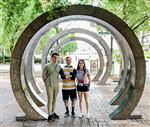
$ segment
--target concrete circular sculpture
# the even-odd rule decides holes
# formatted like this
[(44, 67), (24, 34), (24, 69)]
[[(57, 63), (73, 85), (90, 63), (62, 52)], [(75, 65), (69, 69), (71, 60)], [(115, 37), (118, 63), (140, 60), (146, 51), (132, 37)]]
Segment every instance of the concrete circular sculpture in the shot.
[[(29, 59), (29, 55), (30, 55), (29, 51), (31, 50), (31, 45), (32, 44), (28, 45), (24, 53), (24, 56), (22, 62), (24, 65), (25, 66), (27, 66), (25, 70), (26, 77), (28, 82), (31, 82), (32, 86), (37, 94), (43, 93), (42, 92), (42, 91), (38, 84), (34, 82), (36, 81), (35, 80), (32, 74), (33, 70), (32, 65), (34, 58), (33, 60), (31, 59)], [(28, 68), (29, 65), (31, 65), (30, 67), (32, 68)]]
[(66, 35), (73, 33), (81, 33), (86, 34), (94, 38), (101, 44), (104, 49), (106, 54), (107, 60), (106, 70), (103, 76), (98, 83), (99, 84), (105, 84), (105, 83), (109, 77), (111, 73), (112, 64), (112, 60), (111, 53), (109, 47), (102, 38), (95, 33), (94, 32), (79, 28), (71, 28), (73, 29), (65, 30), (62, 32), (51, 38), (43, 50), (44, 52), (42, 54), (42, 66), (44, 66), (47, 62), (47, 55), (49, 51), (52, 47), (52, 46), (57, 40)]
[(129, 57), (128, 65), (129, 65), (127, 70), (127, 74), (125, 79), (124, 84), (120, 84), (120, 86), (118, 87), (120, 87), (117, 94), (111, 99), (109, 103), (112, 105), (117, 105), (121, 104), (122, 100), (126, 98), (127, 95), (128, 97), (128, 93), (130, 86), (133, 87), (135, 86), (133, 86), (135, 83), (135, 71), (134, 67), (135, 65), (134, 64), (136, 63), (133, 63), (133, 58), (131, 57)]
[[(29, 69), (27, 69), (29, 65), (27, 60), (28, 60), (27, 58), (28, 54), (27, 50), (29, 49), (28, 46), (30, 47), (30, 45), (28, 45), (22, 57), (21, 66), (21, 71), (20, 69), (21, 74), (24, 74), (20, 77), (22, 77), (21, 80), (22, 84), (26, 84), (27, 87), (26, 88), (28, 89), (29, 93), (31, 96), (31, 97), (38, 107), (39, 106), (45, 106), (46, 104), (46, 102), (38, 95), (39, 93), (40, 90), (40, 94), (42, 90), (40, 88), (35, 82), (34, 78), (33, 80), (33, 74), (31, 77), (30, 71), (27, 70)], [(32, 73), (32, 70), (31, 71)]]
[[(111, 119), (127, 119), (133, 111), (138, 103), (141, 97), (143, 91), (145, 80), (145, 63), (144, 56), (141, 45), (140, 44), (137, 38), (133, 32), (128, 26), (128, 25), (115, 15), (101, 8), (85, 5), (72, 5), (65, 8), (66, 9), (61, 9), (61, 8), (53, 10), (55, 13), (55, 16), (53, 16), (54, 13), (45, 13), (40, 16), (37, 18), (30, 24), (28, 26), (21, 35), (18, 40), (13, 52), (11, 62), (10, 74), (12, 89), (18, 103), (21, 107), (24, 112), (26, 113), (27, 117), (33, 120), (43, 119), (47, 118), (47, 114), (40, 109), (33, 100), (30, 95), (28, 90), (27, 89), (26, 83), (22, 84), (21, 79), (24, 74), (20, 73), (21, 67), (22, 57), (24, 53), (26, 46), (27, 48), (28, 43), (36, 43), (35, 38), (39, 38), (49, 29), (55, 24), (59, 24), (61, 22), (72, 20), (86, 20), (95, 22), (100, 25), (104, 27), (110, 31), (116, 39), (117, 36), (125, 44), (126, 50), (127, 48), (130, 55), (130, 56), (135, 64), (135, 67), (133, 67), (135, 70), (135, 81), (133, 85), (129, 85), (129, 87), (126, 98), (124, 98), (116, 109), (109, 115)], [(52, 18), (47, 18), (50, 17)], [(49, 28), (47, 27), (50, 26)]]
[[(36, 85), (38, 89), (39, 88), (37, 84), (35, 83), (32, 71), (32, 61), (31, 63), (32, 59), (34, 50), (36, 46), (33, 42), (33, 45), (32, 43), (25, 49), (28, 51), (29, 51), (31, 52), (27, 54), (31, 54), (26, 58), (28, 58), (26, 64), (27, 68), (25, 70), (25, 74), (27, 78), (26, 80), (30, 82), (31, 82), (31, 83), (34, 89), (35, 88), (36, 88)], [(125, 67), (124, 72), (120, 82), (120, 85), (117, 86), (121, 86), (124, 85), (124, 82), (126, 75), (128, 63), (127, 65), (128, 60), (127, 62), (127, 57), (124, 56), (126, 56), (126, 52), (125, 48), (121, 45), (120, 44), (121, 50), (122, 52), (123, 50), (123, 56), (125, 64), (124, 63)], [(99, 72), (97, 76), (96, 74), (96, 78), (92, 81), (96, 81), (98, 79), (98, 75), (100, 74)], [(100, 81), (103, 82), (98, 84), (104, 84), (103, 80)], [(107, 70), (112, 70), (109, 68), (107, 68)], [(106, 81), (107, 78), (105, 78), (105, 81)], [(37, 93), (38, 93), (36, 89), (35, 90)], [(40, 100), (39, 103), (41, 103)], [(108, 63), (110, 62), (109, 60)], [(34, 93), (36, 94), (35, 91)], [(110, 65), (109, 63), (108, 65)], [(105, 77), (105, 75), (103, 76)]]
[(66, 43), (68, 43), (72, 41), (77, 41), (77, 40), (85, 42), (89, 44), (97, 51), (100, 61), (100, 67), (97, 73), (94, 77), (92, 81), (94, 82), (98, 81), (103, 71), (104, 65), (104, 60), (103, 55), (101, 51), (101, 50), (98, 45), (88, 39), (81, 37), (71, 37), (69, 38), (68, 38), (59, 43), (55, 49), (54, 47), (54, 52), (58, 52), (62, 46), (63, 47)]
[[(27, 68), (25, 70), (26, 73), (24, 74), (26, 75), (29, 76), (27, 75), (32, 75), (32, 67), (31, 63), (32, 64), (31, 60), (32, 62), (33, 53), (36, 45), (35, 44), (31, 45), (31, 44), (25, 49), (31, 51), (28, 59), (27, 60), (28, 62), (26, 64)], [(29, 92), (31, 93), (31, 96), (36, 103), (37, 104), (43, 106), (41, 105), (45, 105), (44, 104), (41, 98), (37, 95), (36, 94), (33, 90), (32, 88), (33, 93)], [(120, 45), (121, 49), (124, 49), (122, 50), (124, 53), (124, 55), (123, 53), (124, 58), (126, 58), (128, 57), (125, 57), (125, 49), (122, 45)], [(118, 102), (116, 101), (120, 99), (115, 99), (117, 96), (118, 98), (118, 94), (115, 98), (114, 96), (114, 100), (113, 98), (114, 102), (112, 103), (116, 102)], [(125, 62), (126, 67), (128, 64), (126, 62), (128, 61), (126, 59), (124, 60)], [(108, 78), (109, 75), (109, 73), (107, 73), (103, 76), (107, 75)], [(108, 46), (104, 48), (108, 50), (109, 49)], [(109, 59), (108, 63), (111, 63), (107, 65), (109, 65), (112, 63), (110, 61)], [(107, 70), (112, 70), (109, 68), (107, 68)], [(34, 84), (33, 85), (34, 82), (32, 82), (32, 84), (33, 86)], [(46, 48), (49, 48), (47, 45)], [(47, 58), (44, 58), (45, 56), (42, 57), (45, 59)], [(105, 78), (105, 82), (106, 80), (107, 78)], [(31, 80), (31, 82), (33, 80), (34, 81), (34, 79)], [(104, 83), (102, 79), (101, 82), (103, 82)], [(97, 79), (99, 78), (97, 77), (96, 77)], [(31, 66), (27, 66), (30, 65), (31, 65)], [(33, 76), (30, 77), (32, 78)], [(47, 51), (46, 49), (45, 51)], [(98, 74), (100, 74), (99, 72)], [(123, 93), (122, 95), (124, 95)], [(121, 97), (120, 95), (119, 97)], [(30, 50), (31, 49), (33, 50)], [(31, 85), (30, 86), (31, 88)]]

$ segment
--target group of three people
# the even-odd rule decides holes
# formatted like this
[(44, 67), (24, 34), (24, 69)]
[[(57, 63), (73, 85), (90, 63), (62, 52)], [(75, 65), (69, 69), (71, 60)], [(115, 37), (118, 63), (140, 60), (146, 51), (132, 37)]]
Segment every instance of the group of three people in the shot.
[[(91, 82), (90, 74), (87, 68), (86, 67), (84, 60), (79, 60), (78, 65), (76, 70), (71, 64), (72, 60), (71, 57), (66, 57), (66, 64), (62, 69), (61, 67), (58, 63), (59, 58), (59, 54), (57, 53), (53, 53), (51, 56), (51, 63), (46, 64), (44, 67), (42, 75), (43, 80), (45, 83), (47, 93), (48, 101), (48, 120), (59, 119), (59, 117), (55, 112), (56, 100), (59, 90), (59, 74), (63, 81), (62, 90), (62, 95), (64, 103), (66, 110), (64, 117), (69, 117), (70, 115), (68, 104), (69, 97), (70, 97), (72, 104), (71, 102), (72, 108), (71, 115), (74, 119), (76, 117), (75, 112), (75, 102), (77, 99), (77, 91), (78, 93), (79, 100), (80, 112), (79, 117), (83, 117), (82, 103), (83, 97), (85, 98), (86, 106), (86, 118), (90, 118), (89, 107), (89, 97), (88, 93)], [(76, 83), (77, 81), (77, 85), (76, 87)]]

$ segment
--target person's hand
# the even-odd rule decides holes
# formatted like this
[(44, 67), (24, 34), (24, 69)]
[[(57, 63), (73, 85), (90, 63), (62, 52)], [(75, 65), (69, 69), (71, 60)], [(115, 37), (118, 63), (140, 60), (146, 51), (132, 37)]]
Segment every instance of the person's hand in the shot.
[(79, 83), (79, 86), (83, 86), (83, 83)]
[(89, 88), (91, 84), (91, 83), (90, 81), (89, 84)]
[(72, 76), (68, 75), (66, 77), (67, 80), (71, 80), (70, 76), (71, 77)]
[(71, 78), (69, 77), (65, 78), (68, 80), (71, 80)]

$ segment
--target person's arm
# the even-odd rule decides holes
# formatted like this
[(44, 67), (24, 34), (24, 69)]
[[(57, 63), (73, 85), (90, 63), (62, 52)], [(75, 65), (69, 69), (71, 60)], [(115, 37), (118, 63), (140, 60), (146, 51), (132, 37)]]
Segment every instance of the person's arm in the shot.
[(42, 73), (42, 78), (45, 83), (46, 73), (46, 69), (45, 68), (46, 68), (45, 66), (43, 70)]
[(62, 68), (61, 68), (59, 72), (61, 79), (64, 79), (62, 80), (66, 79), (66, 77)]
[(75, 68), (72, 73), (71, 71), (70, 74), (71, 76), (72, 74), (71, 80), (75, 80), (77, 73)]
[(87, 71), (87, 75), (89, 83), (89, 87), (91, 84), (91, 77), (88, 69)]
[(90, 74), (88, 77), (87, 75), (89, 82), (89, 87), (91, 84), (91, 79)]

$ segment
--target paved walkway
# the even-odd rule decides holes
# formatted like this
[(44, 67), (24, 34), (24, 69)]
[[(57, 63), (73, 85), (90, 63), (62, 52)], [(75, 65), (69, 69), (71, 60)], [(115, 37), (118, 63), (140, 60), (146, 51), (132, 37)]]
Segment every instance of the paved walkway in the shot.
[[(112, 112), (115, 107), (115, 106), (108, 105), (110, 100), (116, 93), (112, 92), (116, 85), (116, 84), (112, 83), (114, 82), (108, 81), (113, 85), (99, 86), (93, 84), (90, 89), (91, 111), (91, 116), (92, 116), (90, 120), (88, 120), (84, 118), (82, 119), (78, 118), (74, 119), (70, 118), (64, 118), (63, 115), (65, 110), (62, 99), (61, 90), (59, 93), (57, 101), (56, 111), (61, 117), (60, 119), (50, 123), (45, 120), (46, 121), (30, 121), (30, 120), (23, 122), (19, 122), (15, 121), (15, 115), (16, 115), (20, 112), (22, 112), (19, 106), (16, 101), (12, 91), (10, 83), (9, 74), (8, 72), (3, 72), (1, 73), (0, 74), (0, 122), (0, 127), (49, 127), (47, 126), (56, 127), (150, 127), (150, 85), (145, 85), (144, 93), (137, 107), (133, 113), (133, 114), (138, 115), (142, 115), (142, 119), (130, 120), (131, 119), (125, 120), (113, 120), (109, 119), (108, 115)], [(37, 79), (38, 83), (41, 84), (41, 88), (43, 89), (43, 93), (41, 95), (44, 100), (46, 100), (46, 98), (44, 86), (38, 78)], [(79, 113), (79, 107), (78, 102), (77, 100), (76, 109), (75, 108), (77, 116)], [(41, 109), (46, 110), (46, 106)]]

